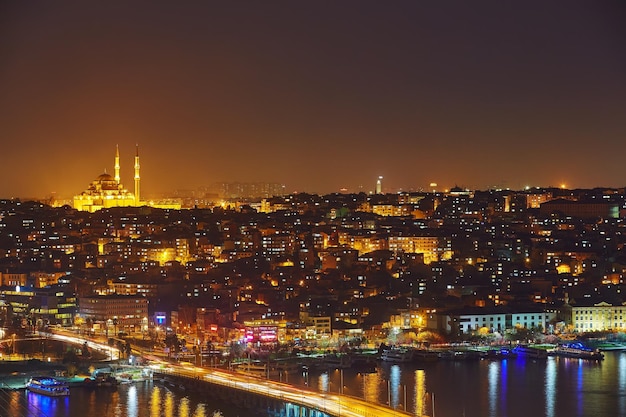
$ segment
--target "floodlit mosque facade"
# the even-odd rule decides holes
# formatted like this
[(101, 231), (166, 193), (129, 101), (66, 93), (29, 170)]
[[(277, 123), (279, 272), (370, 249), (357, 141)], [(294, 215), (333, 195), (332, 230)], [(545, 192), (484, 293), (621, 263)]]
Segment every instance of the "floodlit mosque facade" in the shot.
[(91, 183), (87, 189), (73, 198), (73, 205), (75, 209), (82, 211), (94, 212), (104, 208), (121, 207), (130, 207), (149, 206), (159, 208), (180, 209), (182, 205), (178, 202), (163, 202), (141, 201), (140, 196), (140, 168), (138, 147), (137, 147), (134, 164), (134, 194), (123, 187), (120, 181), (120, 166), (119, 147), (116, 147), (116, 151), (114, 168), (115, 170), (114, 177), (106, 172), (100, 175)]

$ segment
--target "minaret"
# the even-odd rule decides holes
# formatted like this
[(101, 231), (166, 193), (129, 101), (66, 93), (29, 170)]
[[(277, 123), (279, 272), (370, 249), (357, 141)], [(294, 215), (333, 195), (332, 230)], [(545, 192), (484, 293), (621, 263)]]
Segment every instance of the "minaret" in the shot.
[(135, 205), (138, 206), (140, 205), (140, 166), (139, 161), (138, 144), (136, 147), (136, 152), (134, 168), (135, 172), (134, 177), (134, 187), (135, 201)]
[(115, 165), (115, 178), (114, 178), (118, 185), (120, 184), (120, 164), (119, 149), (119, 145), (116, 145), (116, 151), (115, 162), (114, 167)]

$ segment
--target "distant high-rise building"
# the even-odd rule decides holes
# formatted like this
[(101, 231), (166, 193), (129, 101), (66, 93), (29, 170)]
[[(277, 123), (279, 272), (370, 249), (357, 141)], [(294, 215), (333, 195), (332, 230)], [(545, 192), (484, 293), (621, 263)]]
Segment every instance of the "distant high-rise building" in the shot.
[(379, 176), (376, 183), (376, 189), (375, 193), (378, 194), (382, 194), (382, 182), (383, 176)]
[(134, 166), (134, 170), (135, 174), (134, 175), (135, 197), (135, 205), (140, 205), (140, 170), (139, 156), (138, 149), (138, 144), (136, 148), (136, 153)]
[(227, 199), (255, 199), (268, 198), (285, 195), (285, 185), (278, 183), (254, 182), (255, 183), (241, 182), (216, 182), (209, 187), (207, 191), (217, 194), (220, 198)]

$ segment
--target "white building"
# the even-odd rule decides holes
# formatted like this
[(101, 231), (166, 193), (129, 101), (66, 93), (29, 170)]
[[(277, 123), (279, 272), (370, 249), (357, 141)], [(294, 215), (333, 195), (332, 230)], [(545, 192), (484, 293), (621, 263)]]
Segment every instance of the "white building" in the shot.
[(556, 313), (545, 311), (540, 308), (528, 308), (521, 310), (511, 310), (509, 307), (499, 306), (491, 308), (471, 307), (444, 312), (440, 313), (439, 326), (439, 330), (449, 334), (456, 334), (469, 333), (477, 330), (481, 328), (486, 328), (493, 332), (501, 332), (517, 328), (540, 329), (546, 329), (548, 323), (552, 320), (556, 318)]

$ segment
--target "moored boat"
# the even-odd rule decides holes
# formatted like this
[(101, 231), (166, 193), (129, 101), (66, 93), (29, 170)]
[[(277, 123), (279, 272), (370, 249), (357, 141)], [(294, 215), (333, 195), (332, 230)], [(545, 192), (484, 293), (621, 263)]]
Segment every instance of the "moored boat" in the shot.
[(547, 350), (525, 345), (519, 345), (512, 349), (512, 352), (518, 356), (533, 359), (547, 359), (548, 355)]
[(27, 384), (26, 388), (28, 391), (48, 396), (55, 397), (69, 396), (70, 393), (68, 384), (67, 383), (51, 377), (32, 377)]
[(455, 358), (455, 351), (453, 350), (444, 350), (438, 352), (438, 358), (444, 360), (454, 360)]
[(417, 362), (432, 362), (437, 361), (439, 360), (439, 356), (437, 352), (425, 349), (415, 349), (413, 352), (413, 360)]
[(285, 360), (281, 361), (276, 361), (271, 363), (271, 366), (280, 372), (285, 373), (294, 373), (298, 372), (302, 370), (302, 364), (294, 361), (288, 361)]
[(488, 359), (495, 360), (499, 360), (504, 359), (513, 358), (517, 356), (517, 354), (510, 349), (506, 348), (501, 348), (499, 349), (489, 349), (486, 353), (486, 358)]
[(604, 360), (604, 355), (599, 350), (586, 348), (586, 347), (579, 343), (573, 343), (569, 344), (565, 344), (556, 346), (552, 351), (553, 354), (557, 356), (573, 358), (591, 360)]
[(345, 354), (329, 354), (324, 356), (323, 363), (324, 366), (329, 369), (347, 369), (351, 367), (353, 362), (352, 356)]
[(381, 357), (383, 361), (395, 363), (402, 363), (411, 362), (413, 359), (413, 350), (402, 347), (393, 347), (383, 351)]
[(278, 370), (269, 366), (265, 363), (255, 362), (247, 362), (239, 365), (235, 370), (239, 373), (262, 378), (270, 379), (279, 377), (280, 373)]

